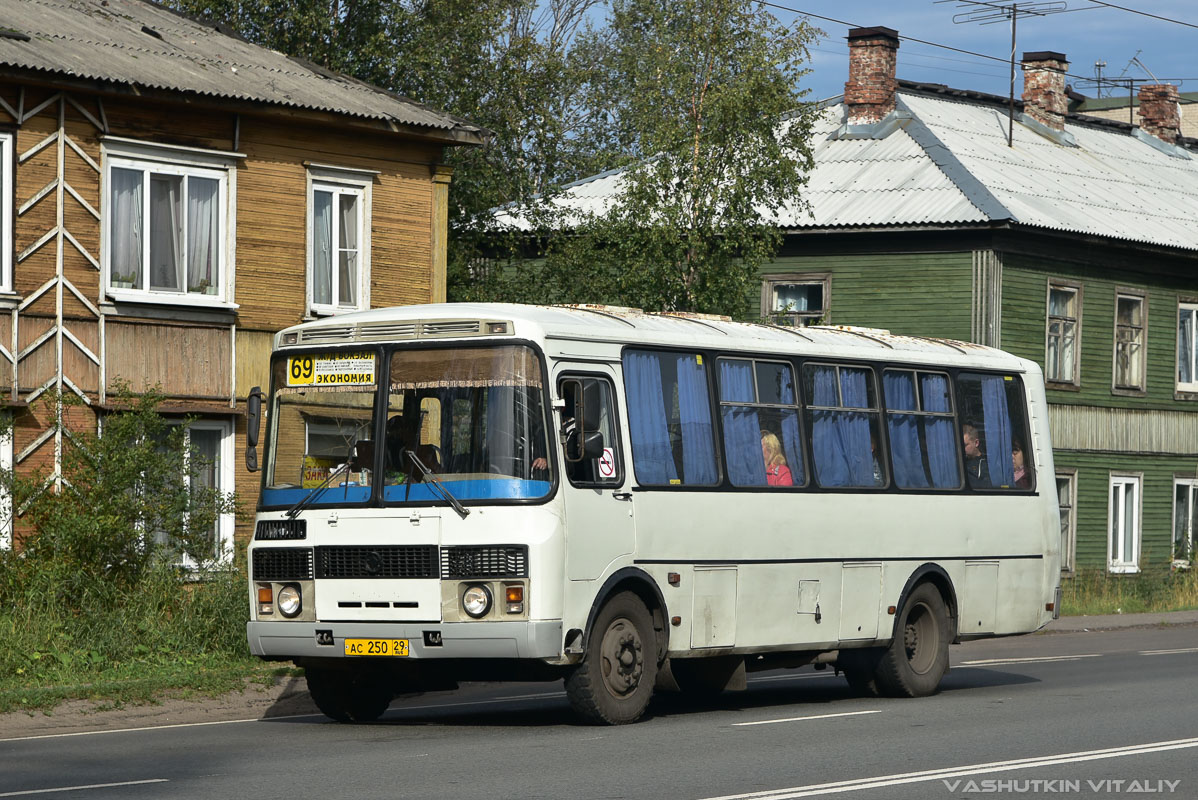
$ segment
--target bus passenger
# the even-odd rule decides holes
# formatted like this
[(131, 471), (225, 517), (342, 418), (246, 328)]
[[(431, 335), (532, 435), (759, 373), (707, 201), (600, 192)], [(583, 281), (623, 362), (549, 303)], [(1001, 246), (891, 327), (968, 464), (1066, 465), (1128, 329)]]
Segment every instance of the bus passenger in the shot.
[(761, 435), (762, 452), (765, 465), (767, 485), (774, 486), (793, 486), (792, 476), (785, 459), (779, 439), (774, 433), (762, 430)]
[(1030, 479), (1027, 473), (1022, 445), (1019, 439), (1015, 438), (1012, 442), (1012, 458), (1015, 484), (1016, 488), (1023, 489), (1029, 488), (1030, 484)]
[(981, 449), (979, 433), (974, 425), (966, 423), (962, 425), (963, 441), (965, 453), (965, 469), (971, 487), (991, 487), (986, 459)]

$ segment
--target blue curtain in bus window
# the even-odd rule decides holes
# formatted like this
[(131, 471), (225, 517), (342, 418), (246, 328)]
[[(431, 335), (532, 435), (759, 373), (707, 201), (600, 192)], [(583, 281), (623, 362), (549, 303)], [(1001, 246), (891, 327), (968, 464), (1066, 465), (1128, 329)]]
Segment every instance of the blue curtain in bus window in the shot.
[[(844, 431), (844, 436), (852, 486), (874, 486), (873, 449), (871, 442), (869, 415), (865, 413), (842, 412), (841, 426)], [(870, 407), (868, 392), (868, 371), (859, 369), (847, 369), (841, 368), (841, 392), (845, 406), (865, 409)]]
[(710, 485), (717, 482), (714, 445), (714, 429), (705, 370), (698, 357), (691, 355), (677, 356), (679, 411), (682, 431), (684, 483), (688, 485)]
[[(781, 417), (782, 437), (788, 466), (792, 475), (793, 484), (797, 486), (806, 484), (798, 415), (797, 411), (783, 411)], [(786, 404), (796, 404), (796, 397), (791, 369), (787, 367), (784, 371), (780, 392), (780, 402)]]
[[(813, 415), (813, 456), (820, 485), (829, 487), (874, 486), (868, 415), (863, 412), (841, 411), (815, 411)], [(841, 370), (841, 388), (845, 407), (868, 407), (868, 395), (865, 371), (845, 368)], [(839, 405), (836, 389), (836, 370), (831, 367), (815, 367), (813, 405)]]
[(1006, 382), (1002, 376), (981, 376), (986, 455), (992, 485), (996, 487), (1015, 487), (1012, 459), (1012, 432), (1006, 393)]
[[(933, 488), (958, 488), (961, 484), (958, 460), (958, 448), (960, 441), (951, 417), (927, 417), (925, 421), (925, 440)], [(951, 409), (947, 376), (923, 373), (920, 378), (925, 411), (949, 413)]]
[(649, 485), (670, 483), (678, 478), (671, 450), (659, 359), (655, 354), (627, 351), (623, 360), (625, 382), (628, 398), (628, 412), (634, 467), (638, 482)]
[(929, 484), (923, 462), (923, 449), (920, 438), (920, 416), (893, 412), (917, 410), (914, 377), (914, 373), (906, 372), (886, 371), (883, 375), (891, 456), (895, 483), (902, 488), (928, 488)]
[[(729, 479), (734, 486), (763, 486), (767, 484), (763, 461), (759, 417), (756, 409), (750, 406), (723, 406), (721, 415), (724, 429), (724, 447)], [(750, 403), (756, 400), (754, 389), (752, 361), (720, 360), (720, 401), (725, 402), (741, 402)]]

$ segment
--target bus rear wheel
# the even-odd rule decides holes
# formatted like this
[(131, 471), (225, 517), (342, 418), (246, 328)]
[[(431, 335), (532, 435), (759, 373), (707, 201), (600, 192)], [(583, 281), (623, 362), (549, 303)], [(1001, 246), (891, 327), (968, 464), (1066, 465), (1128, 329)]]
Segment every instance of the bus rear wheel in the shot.
[(936, 692), (943, 677), (948, 672), (951, 634), (946, 606), (937, 588), (929, 583), (922, 583), (914, 589), (903, 606), (891, 645), (884, 652), (876, 670), (878, 688), (887, 695), (898, 697), (923, 697)]
[(653, 691), (657, 669), (657, 651), (651, 617), (643, 602), (633, 592), (622, 592), (611, 598), (596, 617), (586, 652), (582, 660), (566, 679), (565, 686), (571, 706), (585, 719), (592, 723), (614, 725), (634, 722), (643, 715)]
[(352, 671), (307, 667), (305, 673), (309, 692), (314, 703), (321, 712), (333, 720), (344, 723), (370, 722), (376, 720), (384, 714), (395, 696), (390, 683), (381, 675), (363, 671)]

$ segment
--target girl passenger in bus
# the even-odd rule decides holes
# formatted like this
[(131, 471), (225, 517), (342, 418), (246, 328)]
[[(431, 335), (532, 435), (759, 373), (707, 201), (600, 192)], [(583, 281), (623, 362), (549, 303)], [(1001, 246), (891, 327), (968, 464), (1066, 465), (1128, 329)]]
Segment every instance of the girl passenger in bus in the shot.
[(774, 486), (793, 486), (793, 479), (785, 457), (782, 452), (781, 443), (776, 435), (768, 431), (762, 430), (761, 435), (762, 454), (765, 464), (767, 485)]

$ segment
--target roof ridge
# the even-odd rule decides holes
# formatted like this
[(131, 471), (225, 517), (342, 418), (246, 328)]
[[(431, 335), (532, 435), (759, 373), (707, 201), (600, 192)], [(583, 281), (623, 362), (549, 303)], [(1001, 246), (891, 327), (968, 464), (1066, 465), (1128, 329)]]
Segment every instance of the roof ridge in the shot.
[(913, 111), (896, 93), (896, 107), (901, 109), (910, 116), (910, 122), (903, 128), (911, 138), (973, 206), (991, 221), (1018, 221), (1015, 215), (978, 179)]

